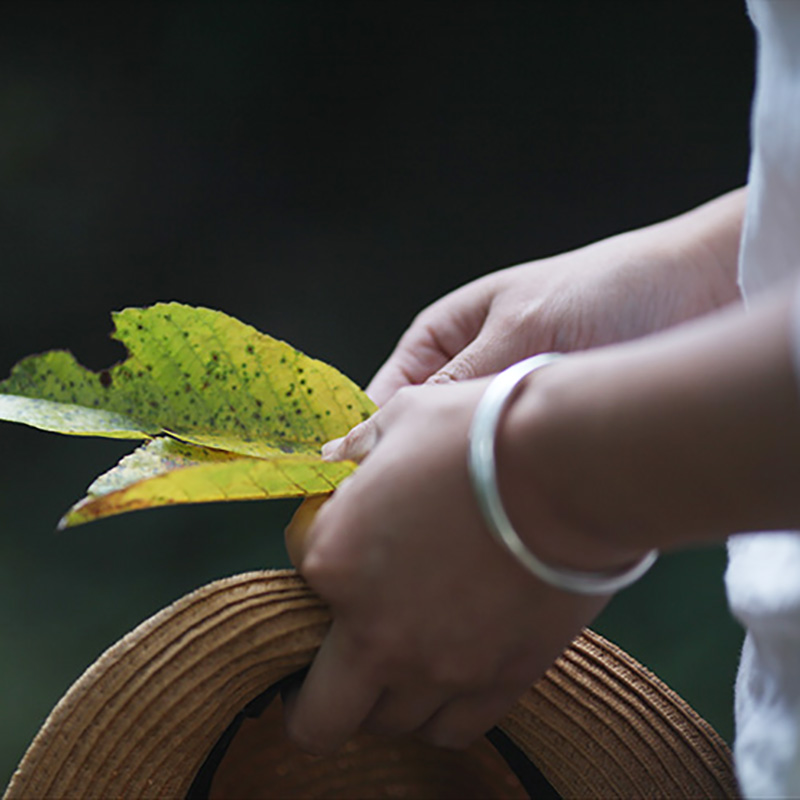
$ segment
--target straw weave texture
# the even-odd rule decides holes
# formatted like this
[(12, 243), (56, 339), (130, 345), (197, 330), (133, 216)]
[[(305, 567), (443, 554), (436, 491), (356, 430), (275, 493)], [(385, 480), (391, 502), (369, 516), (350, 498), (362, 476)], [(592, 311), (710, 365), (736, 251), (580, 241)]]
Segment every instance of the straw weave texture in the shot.
[[(260, 571), (216, 581), (184, 597), (153, 616), (105, 652), (72, 687), (53, 710), (26, 753), (5, 794), (6, 800), (37, 798), (184, 798), (205, 759), (240, 709), (279, 680), (310, 663), (331, 619), (325, 605), (293, 571)], [(728, 749), (711, 728), (674, 693), (628, 655), (589, 630), (579, 637), (541, 681), (525, 694), (500, 726), (533, 762), (562, 797), (731, 797), (737, 794)], [(386, 787), (403, 797), (453, 797), (454, 776), (466, 776), (475, 796), (519, 797), (520, 789), (513, 776), (482, 743), (464, 757), (411, 744), (358, 740), (339, 755), (339, 772), (350, 771), (349, 788), (342, 788), (342, 776), (324, 766), (294, 770), (302, 782), (284, 786), (284, 796), (387, 796)], [(255, 771), (292, 774), (293, 762), (278, 763), (262, 749), (251, 765)], [(240, 755), (240, 768), (220, 771), (220, 781), (241, 775), (241, 797), (258, 796), (245, 791), (247, 769)], [(262, 797), (278, 796), (265, 787)]]

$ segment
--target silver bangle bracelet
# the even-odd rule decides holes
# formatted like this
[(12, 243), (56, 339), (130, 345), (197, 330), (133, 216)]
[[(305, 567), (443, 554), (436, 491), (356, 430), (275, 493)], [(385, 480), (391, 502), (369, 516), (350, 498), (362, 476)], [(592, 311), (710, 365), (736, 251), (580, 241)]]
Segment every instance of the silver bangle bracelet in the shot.
[(514, 529), (505, 511), (497, 485), (495, 443), (497, 428), (507, 404), (522, 380), (532, 372), (553, 362), (562, 356), (557, 353), (545, 353), (524, 360), (509, 367), (497, 375), (488, 386), (475, 411), (469, 434), (468, 464), (471, 480), (478, 503), (488, 527), (497, 540), (505, 546), (520, 563), (539, 579), (557, 588), (575, 593), (590, 595), (611, 594), (632, 584), (645, 574), (658, 557), (658, 551), (652, 550), (631, 567), (612, 572), (588, 572), (558, 567), (544, 563), (529, 550)]

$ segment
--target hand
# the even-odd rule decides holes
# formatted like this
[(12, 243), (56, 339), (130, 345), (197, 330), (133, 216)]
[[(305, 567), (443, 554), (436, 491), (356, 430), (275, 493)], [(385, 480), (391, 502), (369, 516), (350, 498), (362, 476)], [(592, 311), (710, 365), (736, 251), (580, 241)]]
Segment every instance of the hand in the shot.
[(736, 268), (744, 192), (739, 190), (668, 222), (611, 238), (576, 251), (498, 271), (455, 290), (420, 313), (366, 391), (381, 406), (402, 386), (424, 383), (456, 381), (488, 375), (530, 355), (549, 350), (573, 351), (637, 338), (707, 312), (737, 299)]
[[(466, 465), (467, 430), (486, 381), (472, 381), (459, 384), (408, 388), (399, 392), (386, 406), (342, 442), (336, 457), (364, 460), (360, 467), (320, 509), (299, 549), (304, 551), (300, 568), (312, 587), (331, 604), (334, 621), (298, 696), (287, 704), (287, 723), (290, 736), (309, 752), (334, 751), (362, 726), (379, 734), (416, 732), (434, 744), (462, 747), (493, 725), (603, 606), (606, 599), (570, 595), (546, 586), (527, 573), (488, 533), (471, 492)], [(532, 523), (553, 532), (568, 549), (569, 537), (542, 503)], [(290, 536), (298, 548), (301, 522)]]
[[(422, 312), (367, 390), (384, 408), (345, 438), (334, 457), (363, 460), (363, 464), (319, 511), (303, 542), (301, 523), (290, 535), (302, 573), (333, 609), (334, 622), (298, 696), (286, 706), (289, 734), (308, 751), (331, 752), (360, 727), (387, 733), (416, 732), (436, 744), (462, 746), (489, 728), (550, 665), (579, 630), (597, 614), (607, 599), (565, 594), (532, 578), (488, 533), (471, 492), (466, 467), (467, 431), (485, 381), (410, 388), (422, 382), (447, 383), (492, 373), (524, 357), (545, 350), (573, 350), (640, 337), (736, 300), (735, 266), (743, 193), (739, 191), (675, 220), (558, 257), (497, 272), (457, 291)], [(549, 500), (543, 474), (554, 487), (552, 464), (530, 472), (524, 456), (513, 461), (509, 511), (525, 506), (524, 527), (534, 533), (533, 549), (548, 561), (581, 569), (617, 569), (654, 544), (638, 541), (652, 517), (646, 501), (624, 529), (636, 532), (627, 543), (597, 536), (580, 513), (572, 525), (554, 510), (572, 506)], [(559, 431), (567, 431), (570, 444), (549, 449), (569, 464), (558, 472), (574, 501), (572, 465), (616, 451), (591, 438), (607, 432), (581, 405)], [(589, 518), (595, 506), (613, 509), (606, 530), (616, 531), (618, 511), (627, 505), (607, 500), (649, 474), (641, 468), (621, 480), (605, 461), (588, 481)], [(619, 377), (602, 367), (600, 384), (621, 385)], [(640, 495), (647, 498), (652, 482), (644, 480)], [(568, 391), (568, 398), (586, 398), (586, 391)], [(620, 416), (623, 433), (631, 413)], [(615, 389), (611, 409), (621, 405)], [(642, 368), (622, 372), (636, 377)], [(665, 394), (660, 383), (653, 397)], [(704, 360), (701, 375), (710, 373)]]

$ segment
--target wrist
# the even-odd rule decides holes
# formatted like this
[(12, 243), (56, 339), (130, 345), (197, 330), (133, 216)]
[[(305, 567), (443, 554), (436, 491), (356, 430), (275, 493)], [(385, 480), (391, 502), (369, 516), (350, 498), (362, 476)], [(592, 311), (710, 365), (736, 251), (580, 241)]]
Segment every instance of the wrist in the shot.
[(746, 313), (735, 308), (670, 331), (622, 345), (574, 354), (529, 380), (510, 408), (498, 435), (498, 483), (511, 520), (529, 547), (551, 561), (578, 568), (609, 568), (629, 562), (652, 548), (662, 550), (723, 540), (732, 533), (759, 530), (787, 530), (800, 528), (797, 455), (800, 450), (800, 411), (789, 337), (789, 300), (779, 291)]
[[(652, 550), (632, 563), (616, 569), (577, 569), (544, 560), (529, 548), (510, 521), (500, 495), (497, 480), (496, 449), (497, 429), (506, 409), (524, 378), (562, 358), (561, 354), (551, 352), (528, 358), (505, 369), (493, 379), (483, 394), (474, 412), (469, 434), (468, 465), (474, 491), (488, 528), (499, 544), (503, 545), (525, 569), (541, 581), (562, 590), (583, 595), (610, 595), (634, 583), (648, 571), (657, 558), (659, 552)], [(556, 533), (550, 528), (548, 539)]]
[[(626, 541), (616, 535), (615, 520), (605, 518), (606, 506), (593, 503), (582, 487), (583, 482), (591, 479), (587, 472), (586, 449), (593, 449), (591, 442), (593, 419), (579, 400), (583, 393), (577, 390), (575, 366), (576, 357), (572, 356), (526, 379), (518, 395), (509, 406), (498, 430), (496, 451), (499, 488), (509, 519), (525, 545), (546, 563), (570, 570), (611, 572), (622, 571), (639, 561), (652, 549), (649, 544), (639, 541)], [(580, 368), (577, 373), (578, 383), (582, 382)]]

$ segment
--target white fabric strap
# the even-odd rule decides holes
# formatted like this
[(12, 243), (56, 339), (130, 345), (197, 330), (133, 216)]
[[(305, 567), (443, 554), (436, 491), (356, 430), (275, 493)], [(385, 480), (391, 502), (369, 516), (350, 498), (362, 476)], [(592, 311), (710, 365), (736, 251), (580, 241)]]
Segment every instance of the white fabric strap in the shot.
[(505, 511), (499, 492), (496, 475), (495, 441), (498, 424), (508, 403), (522, 380), (532, 372), (551, 363), (562, 356), (557, 353), (545, 353), (524, 360), (509, 367), (497, 375), (488, 386), (475, 411), (469, 435), (468, 464), (475, 495), (488, 527), (497, 540), (527, 569), (539, 579), (557, 588), (575, 593), (591, 595), (611, 594), (630, 585), (643, 576), (656, 560), (659, 553), (653, 549), (630, 568), (613, 572), (584, 572), (546, 564), (530, 551), (514, 529)]

